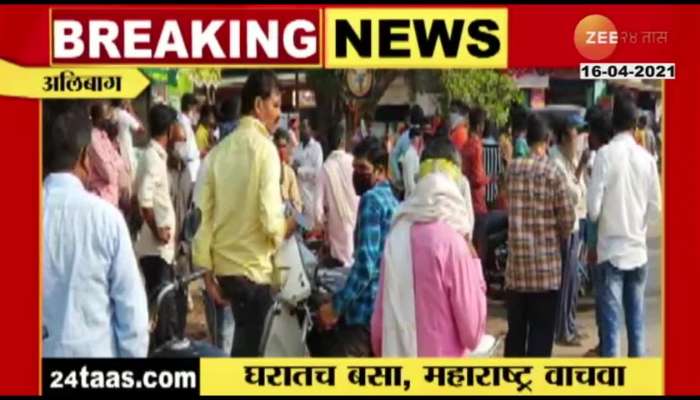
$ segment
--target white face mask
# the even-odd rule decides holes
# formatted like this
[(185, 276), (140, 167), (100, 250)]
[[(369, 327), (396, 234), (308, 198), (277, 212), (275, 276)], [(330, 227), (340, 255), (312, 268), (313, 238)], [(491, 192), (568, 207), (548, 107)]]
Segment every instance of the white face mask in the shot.
[(457, 113), (450, 113), (449, 116), (450, 128), (453, 129), (460, 123), (464, 120), (463, 116)]
[(188, 159), (188, 152), (187, 143), (183, 141), (179, 142), (176, 142), (174, 146), (174, 153), (176, 157), (183, 161), (187, 161)]

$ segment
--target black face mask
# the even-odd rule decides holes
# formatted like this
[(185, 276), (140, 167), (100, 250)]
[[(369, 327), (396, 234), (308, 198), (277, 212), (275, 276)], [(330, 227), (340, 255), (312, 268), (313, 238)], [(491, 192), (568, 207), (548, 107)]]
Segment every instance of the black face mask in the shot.
[(372, 177), (372, 173), (366, 173), (368, 172), (363, 173), (353, 172), (353, 185), (358, 196), (361, 196), (368, 191), (374, 186)]

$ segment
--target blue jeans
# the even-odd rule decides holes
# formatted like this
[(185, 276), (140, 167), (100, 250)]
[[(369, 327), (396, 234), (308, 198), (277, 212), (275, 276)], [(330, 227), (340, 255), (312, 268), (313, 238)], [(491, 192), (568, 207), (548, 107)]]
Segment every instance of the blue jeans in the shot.
[(595, 316), (597, 331), (598, 341), (598, 345), (602, 344), (602, 340), (603, 335), (601, 318), (602, 316), (601, 308), (602, 298), (601, 294), (604, 289), (604, 283), (602, 280), (602, 276), (605, 275), (599, 271), (603, 270), (602, 265), (597, 265), (593, 264), (590, 269), (591, 277), (593, 285), (594, 296), (595, 302)]
[(203, 295), (205, 306), (205, 313), (210, 334), (214, 346), (218, 347), (228, 355), (231, 355), (233, 343), (235, 324), (231, 307), (230, 306), (217, 306), (208, 295), (205, 289)]
[(620, 270), (608, 262), (598, 265), (600, 291), (598, 292), (596, 300), (599, 306), (600, 316), (600, 332), (601, 336), (600, 353), (601, 357), (618, 357), (620, 353), (620, 333), (622, 322), (621, 317), (623, 312), (627, 329), (629, 357), (642, 357), (645, 353), (645, 323), (644, 296), (648, 270), (646, 265), (627, 271)]

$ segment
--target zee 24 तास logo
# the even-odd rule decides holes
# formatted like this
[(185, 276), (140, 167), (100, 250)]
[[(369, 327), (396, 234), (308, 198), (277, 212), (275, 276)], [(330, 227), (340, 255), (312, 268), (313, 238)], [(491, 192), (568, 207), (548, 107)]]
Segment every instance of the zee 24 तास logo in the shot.
[(591, 61), (599, 61), (609, 57), (613, 54), (619, 44), (622, 45), (646, 46), (651, 45), (666, 45), (669, 41), (668, 32), (662, 31), (619, 31), (613, 22), (608, 17), (596, 14), (587, 16), (580, 21), (576, 27), (574, 35), (574, 42), (577, 49), (582, 56)]

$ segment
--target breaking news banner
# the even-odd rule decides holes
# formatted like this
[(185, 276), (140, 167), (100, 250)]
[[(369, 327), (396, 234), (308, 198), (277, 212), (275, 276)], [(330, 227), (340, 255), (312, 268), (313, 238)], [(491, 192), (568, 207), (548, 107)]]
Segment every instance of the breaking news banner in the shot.
[(700, 391), (693, 367), (700, 354), (692, 300), (700, 274), (694, 266), (700, 194), (692, 185), (698, 175), (695, 135), (700, 66), (696, 58), (700, 6), (610, 5), (86, 5), (0, 6), (0, 87), (0, 108), (6, 111), (3, 128), (13, 136), (7, 153), (13, 167), (0, 203), (10, 210), (4, 261), (14, 266), (12, 282), (0, 295), (8, 316), (0, 339), (12, 344), (0, 371), (0, 394), (87, 397), (134, 394), (259, 396), (410, 395), (645, 395), (690, 394)]

